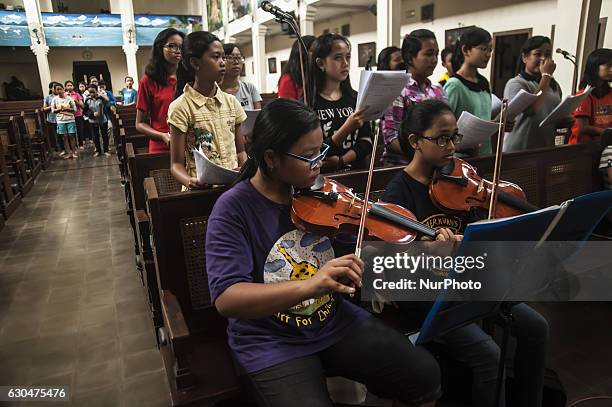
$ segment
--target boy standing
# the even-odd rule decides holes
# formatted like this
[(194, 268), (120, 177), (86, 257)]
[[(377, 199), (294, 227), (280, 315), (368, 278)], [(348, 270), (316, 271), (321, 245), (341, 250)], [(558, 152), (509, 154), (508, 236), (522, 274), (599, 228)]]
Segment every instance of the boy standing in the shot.
[(55, 85), (56, 97), (52, 100), (51, 110), (56, 116), (58, 137), (63, 137), (63, 140), (66, 151), (65, 159), (73, 158), (77, 158), (76, 147), (76, 136), (77, 130), (75, 121), (76, 105), (73, 99), (65, 94), (64, 86), (58, 83)]
[[(98, 156), (103, 152), (106, 156), (110, 156), (109, 150), (108, 127), (107, 125), (108, 121), (104, 112), (105, 101), (98, 94), (97, 87), (90, 85), (88, 91), (89, 95), (85, 102), (89, 113), (89, 122), (92, 128), (92, 134), (96, 150), (94, 154), (94, 158)], [(102, 146), (100, 142), (100, 135), (102, 138)]]
[(64, 85), (67, 96), (73, 99), (76, 105), (75, 119), (77, 130), (77, 144), (80, 150), (84, 149), (85, 137), (85, 125), (83, 115), (83, 109), (84, 105), (83, 98), (80, 93), (75, 90), (73, 81), (67, 80)]
[(107, 91), (105, 81), (100, 80), (98, 84), (98, 93), (101, 98), (105, 101), (104, 112), (107, 119), (107, 136), (110, 141), (113, 135), (112, 115), (114, 115), (116, 111), (116, 100), (112, 92)]
[(122, 97), (122, 101), (116, 103), (119, 105), (126, 106), (135, 105), (137, 98), (137, 91), (133, 87), (134, 79), (128, 75), (125, 80), (126, 87), (121, 90), (120, 93)]

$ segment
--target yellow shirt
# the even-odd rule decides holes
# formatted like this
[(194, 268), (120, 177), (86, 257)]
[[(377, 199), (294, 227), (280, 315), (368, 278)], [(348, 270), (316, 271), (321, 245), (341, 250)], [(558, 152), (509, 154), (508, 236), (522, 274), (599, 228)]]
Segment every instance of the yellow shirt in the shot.
[(195, 177), (196, 173), (195, 164), (192, 149), (197, 149), (201, 146), (208, 158), (215, 163), (229, 169), (234, 169), (238, 167), (237, 153), (235, 146), (235, 126), (245, 121), (247, 116), (237, 99), (232, 95), (224, 92), (216, 85), (216, 94), (212, 97), (204, 96), (187, 84), (184, 89), (184, 93), (170, 104), (168, 112), (168, 123), (186, 134), (185, 149), (186, 170), (189, 175)]

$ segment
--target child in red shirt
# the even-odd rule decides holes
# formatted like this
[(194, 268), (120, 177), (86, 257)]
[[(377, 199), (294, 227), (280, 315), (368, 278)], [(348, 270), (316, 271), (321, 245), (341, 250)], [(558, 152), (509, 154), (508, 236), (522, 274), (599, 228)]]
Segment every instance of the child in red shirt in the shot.
[(612, 79), (612, 50), (607, 48), (603, 48), (593, 51), (588, 57), (583, 78), (580, 84), (580, 89), (579, 93), (583, 92), (585, 87), (590, 84), (594, 89), (586, 98), (573, 114), (576, 119), (569, 142), (569, 144), (574, 144), (595, 141), (599, 141), (604, 130), (608, 128), (612, 128), (612, 94), (609, 83)]
[(149, 153), (155, 153), (169, 151), (170, 136), (167, 121), (167, 116), (169, 105), (173, 101), (176, 88), (176, 71), (181, 59), (184, 34), (176, 29), (168, 28), (159, 33), (154, 42), (151, 59), (146, 68), (145, 74), (140, 81), (136, 107), (137, 107), (136, 128), (139, 132), (150, 137), (149, 146)]

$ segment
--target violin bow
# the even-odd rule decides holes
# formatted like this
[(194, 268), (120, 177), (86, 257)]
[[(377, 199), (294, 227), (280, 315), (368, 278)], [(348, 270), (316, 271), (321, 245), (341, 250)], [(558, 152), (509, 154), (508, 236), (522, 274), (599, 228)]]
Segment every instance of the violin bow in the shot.
[(502, 157), (503, 141), (504, 139), (507, 117), (508, 99), (504, 98), (502, 101), (502, 105), (500, 113), (500, 118), (497, 139), (493, 179), (493, 186), (489, 204), (488, 219), (492, 219), (496, 211), (496, 208), (498, 196), (498, 186), (500, 177)]
[(373, 144), (367, 181), (365, 190), (361, 216), (360, 221), (355, 252), (355, 255), (361, 259), (361, 252), (365, 229), (365, 225), (366, 219), (368, 213), (369, 195), (370, 197), (371, 184), (376, 156), (376, 153), (380, 128), (380, 125), (377, 125), (374, 133)]

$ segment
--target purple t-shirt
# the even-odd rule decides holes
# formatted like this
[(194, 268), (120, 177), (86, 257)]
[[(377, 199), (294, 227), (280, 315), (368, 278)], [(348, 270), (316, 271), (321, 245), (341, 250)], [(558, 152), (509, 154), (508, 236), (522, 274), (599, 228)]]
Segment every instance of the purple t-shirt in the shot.
[[(324, 263), (335, 257), (332, 243), (328, 238), (302, 232), (295, 228), (290, 219), (291, 206), (272, 202), (257, 191), (248, 180), (244, 180), (223, 194), (217, 201), (208, 222), (206, 240), (206, 262), (209, 285), (213, 301), (229, 287), (239, 282), (276, 283), (291, 280), (307, 279), (316, 273)], [(339, 341), (355, 323), (369, 316), (368, 312), (343, 299), (338, 293), (307, 300), (291, 308), (263, 318), (249, 320), (229, 318), (228, 329), (229, 344), (237, 360), (247, 373), (252, 373), (290, 360), (319, 352)]]

